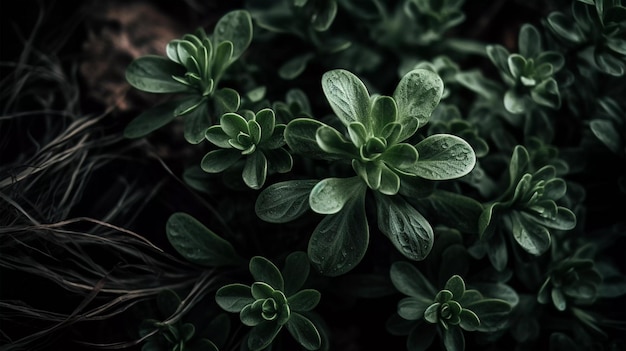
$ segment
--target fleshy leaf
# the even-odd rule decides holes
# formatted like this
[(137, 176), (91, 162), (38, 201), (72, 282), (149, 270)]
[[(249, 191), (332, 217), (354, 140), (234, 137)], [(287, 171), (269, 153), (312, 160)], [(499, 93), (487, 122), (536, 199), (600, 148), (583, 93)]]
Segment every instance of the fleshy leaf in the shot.
[(474, 168), (476, 161), (476, 157), (472, 148), (466, 141), (456, 136), (447, 134), (437, 134), (426, 138), (420, 142), (415, 146), (419, 154), (419, 159), (412, 171), (414, 174), (426, 179), (435, 180), (447, 180), (461, 177), (467, 174)]
[(390, 277), (394, 286), (403, 294), (414, 297), (424, 299), (429, 299), (432, 301), (436, 293), (435, 289), (432, 285), (422, 274), (417, 268), (408, 262), (399, 261), (393, 263), (390, 270)]
[(184, 116), (184, 136), (187, 141), (192, 144), (198, 144), (205, 139), (206, 130), (212, 125), (211, 120), (208, 110), (208, 103), (202, 103)]
[(453, 295), (453, 299), (458, 300), (462, 297), (465, 292), (465, 284), (463, 280), (460, 276), (456, 275), (454, 275), (449, 279), (445, 285), (444, 289), (449, 290)]
[(229, 284), (218, 289), (215, 295), (216, 303), (227, 312), (238, 313), (247, 305), (252, 304), (255, 300), (251, 294), (250, 287), (242, 284)]
[(309, 204), (312, 210), (321, 214), (333, 214), (338, 212), (352, 199), (361, 196), (360, 194), (364, 192), (365, 185), (359, 178), (355, 177), (349, 178), (328, 178), (321, 181), (314, 186), (310, 193)]
[(260, 351), (270, 345), (282, 328), (282, 326), (277, 323), (273, 321), (266, 321), (255, 326), (251, 329), (248, 335), (248, 340), (247, 345), (251, 351)]
[(227, 241), (214, 233), (190, 215), (180, 212), (172, 214), (166, 224), (166, 232), (169, 241), (176, 250), (186, 259), (191, 262), (205, 266), (217, 267), (241, 264), (242, 259), (235, 251), (232, 245)]
[(265, 182), (267, 176), (268, 162), (263, 152), (257, 151), (247, 156), (242, 175), (244, 181), (247, 186), (253, 189), (258, 189), (262, 188)]
[(219, 173), (229, 168), (237, 162), (241, 157), (241, 151), (234, 149), (220, 149), (211, 151), (205, 155), (201, 161), (201, 167), (205, 172), (210, 173)]
[(428, 299), (421, 297), (408, 297), (404, 298), (398, 302), (398, 308), (397, 313), (403, 318), (409, 320), (419, 320), (423, 318), (425, 310), (430, 306), (433, 302), (432, 298)]
[(409, 259), (418, 261), (425, 259), (432, 248), (434, 235), (432, 228), (426, 219), (415, 209), (399, 196), (388, 196), (376, 194), (377, 219), (379, 229), (387, 236), (399, 252)]
[(322, 78), (322, 87), (325, 95), (332, 109), (337, 116), (346, 127), (352, 122), (361, 122), (367, 129), (370, 128), (369, 120), (370, 114), (370, 97), (366, 87), (360, 79), (352, 73), (341, 69), (325, 72)]
[(314, 186), (319, 182), (316, 180), (291, 180), (272, 184), (261, 192), (255, 203), (255, 211), (260, 218), (266, 221), (274, 223), (284, 223), (296, 219), (309, 209), (309, 195)]
[(298, 343), (308, 350), (316, 350), (320, 348), (321, 344), (321, 336), (314, 324), (306, 317), (298, 313), (292, 313), (290, 318), (286, 325), (288, 331)]
[(285, 132), (285, 140), (293, 152), (304, 155), (311, 158), (326, 159), (336, 159), (341, 158), (336, 155), (329, 154), (320, 148), (316, 139), (317, 130), (325, 124), (310, 118), (299, 118), (291, 121), (287, 126)]
[(183, 66), (172, 61), (165, 57), (152, 55), (146, 55), (133, 60), (127, 68), (125, 73), (126, 79), (132, 86), (142, 91), (153, 93), (178, 93), (191, 91), (189, 87), (178, 82), (171, 77), (174, 76), (184, 76), (186, 70)]
[(461, 328), (457, 326), (451, 326), (450, 328), (444, 329), (443, 334), (443, 340), (446, 351), (465, 351), (465, 341), (463, 333)]
[(308, 257), (305, 252), (297, 251), (288, 255), (283, 268), (281, 272), (284, 280), (285, 287), (284, 291), (285, 295), (289, 297), (298, 291), (304, 284), (309, 276), (310, 268), (310, 263)]
[(164, 126), (173, 121), (176, 117), (174, 111), (180, 102), (177, 101), (168, 101), (145, 111), (131, 121), (124, 129), (124, 137), (129, 138), (139, 138), (145, 136), (154, 131)]
[[(407, 120), (415, 119), (419, 122), (419, 126), (426, 124), (432, 112), (438, 104), (443, 93), (443, 82), (437, 74), (429, 70), (423, 69), (416, 69), (405, 74), (398, 84), (394, 92), (393, 96), (398, 108), (398, 121), (403, 125), (407, 124)], [(403, 136), (398, 140), (402, 141), (411, 136), (407, 132), (403, 130)]]
[(309, 311), (316, 307), (320, 301), (321, 295), (317, 290), (311, 289), (306, 289), (297, 292), (293, 295), (288, 297), (288, 302), (291, 309), (296, 312), (304, 312)]
[(380, 96), (374, 99), (371, 114), (372, 124), (371, 126), (373, 134), (377, 136), (382, 136), (381, 133), (384, 127), (388, 124), (396, 121), (398, 112), (398, 108), (396, 103), (392, 97), (386, 96)]
[(272, 262), (265, 258), (261, 256), (254, 256), (250, 261), (249, 265), (249, 269), (252, 275), (257, 282), (264, 282), (268, 284), (276, 290), (282, 291), (284, 288), (284, 281), (282, 276), (279, 270)]
[(547, 228), (531, 220), (529, 220), (527, 216), (514, 211), (511, 213), (512, 219), (512, 228), (513, 236), (519, 245), (528, 252), (534, 255), (541, 255), (549, 248), (551, 241), (550, 233)]
[(252, 20), (248, 11), (244, 10), (236, 10), (228, 13), (221, 17), (214, 29), (213, 37), (215, 41), (215, 44), (226, 41), (230, 41), (233, 45), (232, 58), (233, 61), (239, 58), (251, 43), (253, 32)]
[(311, 236), (308, 247), (308, 255), (315, 268), (322, 274), (328, 276), (338, 276), (351, 270), (361, 261), (367, 249), (369, 241), (369, 229), (365, 213), (364, 202), (365, 193), (364, 191), (357, 196), (353, 196), (338, 213), (326, 216), (318, 225)]

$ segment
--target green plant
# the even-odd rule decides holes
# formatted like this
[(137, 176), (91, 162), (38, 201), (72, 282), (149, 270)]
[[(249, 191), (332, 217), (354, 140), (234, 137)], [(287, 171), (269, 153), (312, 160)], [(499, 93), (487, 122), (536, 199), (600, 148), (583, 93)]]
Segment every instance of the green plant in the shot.
[(159, 128), (180, 116), (185, 116), (185, 138), (188, 142), (196, 144), (203, 140), (205, 131), (213, 123), (211, 118), (216, 118), (227, 112), (234, 112), (240, 107), (240, 95), (231, 88), (217, 88), (227, 68), (242, 55), (252, 40), (252, 20), (247, 11), (233, 11), (226, 15), (216, 24), (214, 32), (210, 37), (201, 27), (195, 34), (187, 34), (182, 38), (171, 41), (167, 47), (167, 58), (159, 56), (145, 56), (133, 61), (126, 70), (126, 77), (129, 83), (139, 90), (151, 93), (170, 93), (183, 94), (182, 98), (164, 103), (139, 115), (125, 128), (125, 136), (131, 138), (141, 137)]
[(307, 317), (307, 313), (316, 307), (320, 299), (320, 293), (314, 289), (308, 289), (300, 290), (307, 279), (309, 274), (309, 264), (305, 252), (294, 252), (287, 257), (285, 266), (281, 273), (275, 265), (263, 257), (255, 256), (250, 260), (249, 269), (255, 281), (251, 286), (240, 284), (231, 284), (221, 287), (216, 293), (215, 297), (218, 305), (228, 312), (238, 313), (243, 324), (252, 327), (243, 345), (252, 351), (261, 350), (269, 347), (284, 326), (296, 341), (307, 350), (315, 350), (320, 349), (322, 342), (319, 328)]
[[(438, 292), (424, 276), (414, 267), (404, 262), (395, 262), (391, 267), (390, 277), (394, 285), (399, 291), (408, 296), (398, 302), (398, 316), (404, 320), (390, 319), (388, 329), (395, 334), (408, 334), (406, 347), (410, 350), (426, 350), (433, 341), (437, 333), (442, 340), (447, 351), (465, 350), (465, 340), (463, 331), (475, 331), (492, 332), (506, 327), (504, 322), (512, 307), (509, 303), (501, 299), (486, 298), (477, 290), (466, 290), (465, 283), (461, 277), (457, 275), (450, 277), (443, 288)], [(412, 321), (409, 325), (403, 320)]]

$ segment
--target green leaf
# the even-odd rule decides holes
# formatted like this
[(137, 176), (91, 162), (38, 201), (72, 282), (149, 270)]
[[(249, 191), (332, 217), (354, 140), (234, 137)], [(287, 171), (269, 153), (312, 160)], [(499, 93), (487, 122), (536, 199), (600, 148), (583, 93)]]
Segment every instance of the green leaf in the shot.
[(487, 254), (490, 261), (494, 268), (499, 272), (503, 271), (506, 267), (508, 260), (508, 252), (506, 243), (503, 235), (499, 233), (495, 233), (495, 235), (491, 236), (488, 240), (487, 244), (488, 250)]
[(519, 245), (528, 252), (534, 255), (541, 255), (549, 248), (551, 241), (551, 237), (548, 229), (532, 220), (530, 220), (526, 214), (515, 211), (511, 211), (512, 229), (513, 236)]
[(313, 119), (307, 118), (299, 118), (293, 120), (287, 125), (284, 136), (287, 144), (293, 152), (304, 155), (310, 158), (323, 159), (339, 159), (339, 156), (330, 154), (321, 149), (317, 142), (317, 130), (321, 127), (326, 125)]
[(178, 105), (174, 111), (175, 116), (182, 116), (187, 114), (197, 108), (201, 105), (206, 103), (206, 98), (201, 95), (190, 95), (178, 101)]
[(425, 320), (430, 323), (436, 324), (439, 320), (439, 310), (441, 306), (441, 303), (437, 302), (436, 302), (427, 307), (424, 313), (424, 320)]
[(189, 92), (192, 90), (186, 85), (184, 85), (172, 79), (172, 76), (184, 76), (187, 70), (181, 65), (161, 56), (150, 55), (146, 55), (133, 60), (126, 69), (125, 74), (126, 80), (134, 87), (142, 91), (153, 93), (174, 93)]
[(504, 105), (507, 111), (514, 114), (520, 114), (526, 111), (527, 105), (527, 96), (513, 88), (511, 88), (505, 93), (504, 98)]
[(545, 80), (538, 84), (535, 88), (531, 90), (531, 97), (533, 101), (540, 105), (548, 107), (554, 109), (558, 109), (561, 104), (561, 99), (559, 90), (557, 82), (554, 78), (550, 78)]
[(491, 332), (507, 328), (509, 315), (511, 311), (511, 305), (503, 300), (495, 299), (484, 299), (463, 307), (470, 310), (476, 314), (480, 321), (480, 325), (477, 329), (478, 331), (487, 332)]
[(619, 58), (614, 56), (609, 53), (599, 52), (595, 52), (595, 62), (598, 68), (603, 72), (612, 76), (619, 77), (623, 76), (626, 69), (626, 64)]
[(247, 345), (251, 351), (261, 351), (272, 343), (282, 328), (282, 325), (280, 325), (274, 321), (266, 321), (255, 326), (251, 329), (248, 335), (248, 340)]
[(258, 282), (264, 282), (268, 284), (276, 290), (282, 291), (284, 288), (284, 281), (282, 276), (279, 270), (272, 262), (265, 258), (261, 256), (254, 256), (250, 261), (249, 265), (249, 269), (254, 279)]
[(620, 135), (614, 123), (608, 120), (595, 119), (590, 121), (590, 128), (594, 135), (607, 147), (614, 153), (619, 155), (624, 147), (624, 141), (626, 138)]
[(552, 301), (556, 309), (560, 311), (564, 311), (565, 310), (567, 306), (567, 302), (565, 297), (560, 288), (553, 288), (551, 291), (551, 295)]
[(322, 78), (322, 85), (323, 91), (332, 109), (339, 119), (346, 127), (352, 122), (361, 122), (369, 131), (370, 125), (370, 97), (366, 87), (360, 79), (352, 73), (341, 69), (325, 72)]
[(169, 241), (179, 254), (189, 261), (200, 265), (212, 267), (220, 267), (240, 264), (242, 259), (235, 251), (232, 245), (227, 241), (217, 235), (191, 216), (181, 212), (177, 212), (170, 216), (166, 224), (166, 233)]
[(543, 51), (537, 56), (536, 61), (537, 65), (549, 64), (553, 67), (553, 72), (556, 72), (562, 69), (565, 63), (565, 59), (561, 53), (556, 51)]
[(247, 156), (242, 175), (244, 181), (247, 186), (253, 189), (258, 189), (262, 188), (266, 180), (268, 167), (268, 162), (263, 152), (257, 151)]
[(430, 282), (426, 279), (418, 269), (410, 263), (401, 261), (397, 261), (392, 264), (390, 270), (390, 277), (393, 284), (397, 290), (406, 295), (418, 298), (433, 300), (437, 292)]
[(460, 313), (460, 319), (461, 321), (459, 325), (461, 328), (467, 331), (473, 331), (477, 329), (480, 325), (480, 321), (477, 315), (473, 312), (469, 310), (465, 309), (463, 309)]
[(525, 217), (529, 220), (533, 221), (543, 226), (554, 229), (563, 230), (570, 230), (575, 228), (577, 222), (575, 214), (570, 210), (566, 208), (562, 207), (557, 207), (557, 211), (556, 215), (552, 218), (548, 218), (537, 215), (532, 215), (532, 216), (525, 212), (521, 212), (520, 214)]
[(515, 79), (519, 79), (525, 75), (526, 59), (522, 56), (518, 54), (510, 54), (507, 61), (508, 63), (508, 67), (511, 74)]
[(352, 199), (361, 197), (365, 190), (365, 184), (357, 177), (349, 178), (327, 178), (317, 183), (310, 192), (309, 201), (310, 208), (314, 211), (321, 214), (332, 214), (337, 213), (342, 210), (347, 203)]
[(256, 113), (255, 117), (255, 121), (259, 124), (261, 133), (261, 138), (260, 136), (259, 144), (264, 142), (268, 140), (272, 135), (274, 131), (276, 125), (276, 121), (274, 111), (268, 108), (265, 108)]
[(227, 113), (222, 115), (220, 119), (220, 125), (225, 134), (226, 134), (231, 138), (235, 138), (242, 132), (248, 135), (248, 128), (247, 121), (243, 117), (236, 113)]
[[(437, 74), (431, 71), (424, 69), (415, 69), (404, 75), (398, 84), (393, 94), (398, 110), (398, 121), (404, 126), (411, 122), (410, 120), (415, 119), (419, 122), (419, 126), (426, 124), (436, 106), (438, 105), (443, 93), (443, 82)], [(411, 136), (414, 131), (409, 129), (403, 131), (399, 141), (402, 141)]]
[(193, 324), (189, 323), (185, 323), (180, 327), (181, 333), (181, 337), (182, 341), (187, 342), (192, 339), (195, 333), (195, 327)]
[(409, 320), (419, 320), (423, 318), (426, 310), (433, 302), (432, 298), (428, 299), (421, 297), (407, 297), (402, 299), (398, 302), (397, 313), (403, 318)]
[(235, 90), (228, 88), (222, 88), (215, 91), (215, 93), (213, 97), (215, 105), (216, 115), (220, 116), (225, 113), (238, 111), (241, 101), (240, 95)]
[(485, 77), (481, 71), (477, 70), (469, 70), (471, 71), (460, 72), (455, 75), (455, 78), (458, 83), (476, 93), (487, 100), (494, 101), (498, 96), (499, 91), (503, 88), (498, 83)]
[(177, 101), (169, 101), (151, 108), (145, 111), (131, 121), (124, 129), (124, 137), (133, 139), (136, 138), (141, 138), (173, 121), (176, 117), (174, 111), (180, 102)]
[(194, 44), (188, 40), (174, 39), (167, 44), (166, 49), (166, 53), (169, 59), (179, 64), (184, 65), (186, 64), (188, 58), (197, 54), (196, 48)]
[(316, 307), (320, 301), (321, 295), (317, 290), (311, 289), (306, 289), (298, 292), (293, 295), (288, 297), (288, 302), (290, 307), (292, 311), (299, 312), (304, 312), (309, 311)]
[(460, 276), (456, 275), (454, 275), (449, 279), (445, 285), (444, 289), (448, 290), (453, 294), (453, 298), (454, 300), (458, 300), (462, 297), (465, 292), (465, 284), (463, 280)]
[(451, 326), (447, 329), (443, 329), (443, 339), (444, 345), (447, 351), (465, 351), (465, 341), (463, 333), (460, 327), (456, 326)]
[(335, 18), (338, 10), (338, 6), (336, 1), (330, 1), (323, 3), (327, 6), (323, 6), (312, 18), (313, 27), (316, 31), (321, 32), (328, 30)]
[(275, 223), (285, 223), (300, 217), (305, 211), (309, 209), (309, 195), (314, 186), (319, 182), (316, 180), (291, 180), (272, 184), (261, 192), (258, 197), (255, 204), (255, 213), (262, 219), (268, 222)]
[(228, 312), (235, 313), (239, 313), (245, 306), (250, 304), (255, 301), (251, 294), (250, 287), (242, 284), (230, 284), (219, 288), (215, 294), (216, 303), (223, 309)]
[(233, 43), (229, 41), (221, 41), (217, 46), (215, 51), (215, 55), (212, 67), (212, 75), (217, 81), (228, 67), (234, 60), (232, 59), (233, 55)]
[(575, 43), (581, 43), (585, 40), (585, 36), (582, 32), (580, 28), (573, 23), (566, 15), (560, 12), (554, 12), (549, 14), (547, 18), (548, 27), (559, 36), (565, 39), (570, 42)]
[(251, 293), (253, 298), (258, 301), (259, 300), (264, 300), (270, 298), (272, 298), (274, 293), (276, 290), (266, 283), (258, 281), (255, 281), (251, 286)]
[(286, 296), (291, 296), (298, 291), (304, 284), (309, 276), (310, 268), (310, 263), (308, 257), (305, 252), (297, 251), (288, 255), (286, 259), (281, 273), (283, 277), (285, 287), (284, 292)]
[(484, 209), (481, 203), (469, 197), (459, 194), (443, 190), (435, 190), (427, 197), (417, 200), (417, 204), (424, 204), (429, 209), (423, 214), (427, 217), (436, 217), (438, 221), (451, 228), (457, 229), (462, 232), (473, 233), (479, 233), (479, 220)]
[(192, 144), (199, 144), (205, 138), (206, 130), (212, 125), (210, 116), (208, 110), (208, 103), (203, 103), (184, 116), (184, 136), (187, 141)]
[(381, 133), (384, 127), (388, 124), (396, 121), (398, 112), (398, 108), (396, 103), (392, 97), (386, 96), (377, 96), (373, 101), (371, 113), (372, 126), (371, 126), (373, 134), (376, 136), (382, 136)]
[(316, 350), (320, 348), (321, 344), (321, 336), (314, 324), (306, 317), (301, 314), (293, 312), (289, 320), (286, 324), (286, 328), (298, 343), (308, 350)]
[(378, 228), (387, 236), (399, 252), (409, 259), (418, 261), (425, 259), (432, 248), (434, 235), (432, 228), (426, 219), (416, 210), (405, 201), (402, 197), (396, 196), (386, 196), (375, 193), (377, 213)]
[(210, 173), (220, 173), (234, 165), (241, 157), (241, 152), (236, 149), (219, 149), (211, 151), (205, 155), (201, 161), (201, 167), (205, 172)]
[(401, 171), (405, 171), (413, 169), (418, 161), (419, 155), (415, 147), (409, 144), (404, 143), (400, 143), (392, 146), (386, 149), (381, 158), (387, 165), (393, 168), (397, 169)]
[(205, 137), (208, 141), (217, 146), (221, 148), (232, 148), (228, 141), (232, 138), (223, 131), (222, 127), (218, 125), (215, 125), (208, 128), (205, 133)]
[(215, 45), (227, 41), (231, 42), (233, 46), (232, 57), (232, 61), (238, 59), (248, 47), (252, 41), (253, 31), (252, 20), (249, 12), (245, 10), (236, 10), (228, 13), (221, 17), (214, 28), (213, 37)]
[(461, 177), (469, 173), (474, 167), (476, 163), (476, 157), (472, 148), (466, 141), (456, 136), (447, 134), (438, 134), (430, 136), (418, 143), (415, 147), (419, 154), (419, 159), (412, 171), (414, 174), (423, 178), (433, 180), (447, 180)]
[(501, 75), (507, 74), (509, 72), (508, 61), (509, 53), (507, 49), (501, 45), (489, 45), (485, 48), (488, 56), (492, 62), (497, 68)]
[(300, 75), (305, 70), (307, 65), (310, 60), (314, 58), (314, 53), (304, 53), (306, 54), (299, 55), (292, 58), (286, 62), (278, 69), (278, 73), (280, 77), (286, 80), (290, 80), (294, 79)]
[(541, 37), (539, 31), (532, 25), (527, 23), (523, 24), (520, 30), (518, 42), (518, 47), (519, 53), (523, 56), (527, 58), (534, 58), (538, 56), (541, 52)]
[(495, 298), (504, 301), (508, 303), (513, 307), (517, 306), (520, 300), (519, 296), (515, 289), (510, 286), (503, 283), (474, 283), (471, 287), (481, 292), (485, 296), (491, 298)]
[(338, 157), (351, 159), (358, 158), (359, 152), (353, 143), (345, 139), (345, 137), (337, 130), (329, 126), (320, 126), (316, 132), (316, 141), (320, 148), (327, 153), (335, 155)]
[(510, 183), (514, 188), (520, 180), (524, 174), (528, 172), (530, 165), (530, 157), (525, 147), (520, 145), (518, 145), (514, 148), (511, 159), (509, 163), (509, 171)]
[(322, 274), (328, 276), (337, 276), (346, 273), (355, 267), (362, 259), (367, 249), (369, 241), (369, 229), (364, 206), (365, 192), (361, 191), (358, 196), (353, 196), (340, 212), (325, 217), (316, 227), (310, 239), (308, 247), (308, 255), (315, 268)]

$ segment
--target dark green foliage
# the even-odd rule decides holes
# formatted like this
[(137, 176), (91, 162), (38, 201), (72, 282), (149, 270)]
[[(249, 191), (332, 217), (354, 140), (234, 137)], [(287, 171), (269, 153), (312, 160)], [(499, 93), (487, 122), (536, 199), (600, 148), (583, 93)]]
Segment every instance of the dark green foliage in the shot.
[[(115, 134), (116, 141), (142, 150), (131, 173), (152, 181), (133, 180), (107, 217), (123, 235), (75, 234), (69, 214), (45, 217), (38, 199), (65, 204), (74, 192), (42, 191), (51, 174), (59, 179), (46, 187), (73, 184), (103, 159), (77, 152), (72, 141), (92, 152), (97, 143), (84, 141), (99, 133), (73, 124), (57, 138), (44, 138), (33, 146), (37, 155), (0, 170), (0, 201), (8, 229), (0, 229), (0, 269), (48, 279), (82, 300), (66, 314), (45, 312), (2, 297), (0, 312), (11, 320), (41, 319), (55, 326), (16, 342), (14, 347), (31, 346), (58, 330), (83, 321), (108, 321), (108, 317), (134, 315), (127, 319), (132, 341), (83, 345), (119, 348), (141, 343), (143, 350), (227, 350), (231, 351), (332, 350), (616, 350), (624, 347), (626, 281), (622, 256), (626, 237), (626, 36), (626, 8), (621, 0), (588, 0), (533, 2), (473, 2), (458, 0), (250, 0), (218, 5), (210, 35), (202, 27), (168, 43), (163, 54), (138, 57), (126, 67), (125, 78), (132, 88), (162, 97), (131, 116)], [(116, 221), (116, 211), (130, 213), (128, 231)], [(153, 205), (158, 211), (147, 213), (143, 229), (133, 221)], [(132, 196), (135, 202), (124, 202), (132, 188), (148, 188)], [(161, 173), (142, 167), (156, 159)], [(95, 246), (105, 247), (103, 258), (92, 254)], [(77, 169), (69, 177), (61, 171), (70, 164)], [(153, 235), (149, 241), (135, 233), (144, 230)], [(514, 21), (510, 10), (526, 16)], [(31, 132), (24, 140), (37, 140), (38, 134)]]
[(215, 297), (217, 304), (228, 312), (239, 313), (241, 322), (247, 326), (252, 327), (246, 337), (247, 342), (241, 346), (246, 350), (257, 351), (270, 347), (284, 326), (294, 339), (303, 347), (308, 350), (319, 350), (322, 346), (322, 338), (320, 334), (320, 328), (307, 316), (310, 311), (316, 307), (320, 300), (321, 294), (315, 289), (301, 289), (309, 274), (309, 264), (307, 256), (302, 252), (294, 252), (288, 256), (282, 272), (272, 263), (263, 257), (255, 256), (250, 260), (249, 269), (255, 282), (250, 286), (237, 283), (224, 286), (217, 290)]

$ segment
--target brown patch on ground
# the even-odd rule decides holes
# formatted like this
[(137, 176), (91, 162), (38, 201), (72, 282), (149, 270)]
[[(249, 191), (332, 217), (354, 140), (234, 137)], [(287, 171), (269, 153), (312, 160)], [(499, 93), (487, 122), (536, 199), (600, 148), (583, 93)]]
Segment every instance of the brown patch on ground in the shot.
[(114, 107), (119, 111), (125, 111), (147, 105), (152, 105), (158, 97), (156, 94), (146, 94), (131, 88), (125, 79), (125, 69), (132, 60), (148, 54), (165, 55), (165, 49), (168, 42), (183, 35), (182, 26), (153, 5), (141, 2), (112, 3), (108, 2), (99, 2), (90, 11), (93, 17), (89, 19), (87, 25), (87, 39), (83, 46), (85, 60), (80, 64), (80, 71), (84, 79), (88, 92), (89, 98), (108, 107)]

